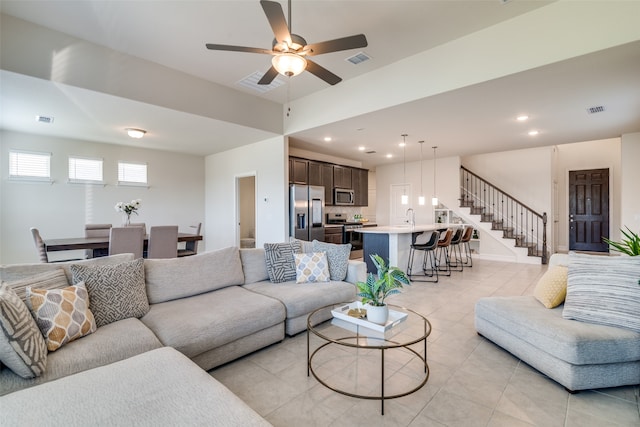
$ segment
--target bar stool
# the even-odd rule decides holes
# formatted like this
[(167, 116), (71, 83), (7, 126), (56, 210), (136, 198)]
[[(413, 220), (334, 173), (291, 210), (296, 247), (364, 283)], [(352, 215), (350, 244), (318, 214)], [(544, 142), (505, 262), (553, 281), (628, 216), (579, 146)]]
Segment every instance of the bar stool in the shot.
[(465, 266), (472, 267), (472, 254), (470, 246), (470, 241), (472, 237), (473, 233), (473, 227), (467, 226), (465, 229), (461, 242), (465, 252), (465, 261), (463, 262)]
[[(444, 271), (446, 276), (451, 276), (451, 272), (450, 257), (449, 249), (453, 235), (453, 231), (450, 229), (446, 229), (442, 238), (438, 241), (436, 251), (437, 249), (437, 262), (439, 271)], [(444, 255), (444, 269), (442, 260)]]
[[(409, 256), (407, 271), (407, 275), (411, 281), (433, 282), (437, 283), (439, 279), (435, 253), (437, 246), (440, 234), (438, 231), (433, 231), (427, 239), (428, 234), (427, 232), (417, 233), (413, 233)], [(416, 251), (423, 251), (422, 264), (422, 274), (412, 274), (415, 254)], [(435, 277), (435, 280), (426, 279), (426, 277)], [(427, 264), (431, 264), (429, 268), (427, 268)]]
[(460, 244), (462, 240), (464, 228), (457, 228), (451, 240), (450, 245), (450, 253), (449, 251), (450, 259), (449, 257), (450, 268), (455, 268), (455, 271), (463, 271), (463, 266), (461, 250)]

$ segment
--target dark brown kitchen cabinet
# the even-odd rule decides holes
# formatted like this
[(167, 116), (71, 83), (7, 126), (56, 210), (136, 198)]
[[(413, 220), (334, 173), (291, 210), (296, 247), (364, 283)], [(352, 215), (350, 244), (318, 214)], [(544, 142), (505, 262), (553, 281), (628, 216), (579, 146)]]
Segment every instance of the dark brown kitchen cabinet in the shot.
[(289, 158), (289, 179), (290, 183), (299, 184), (308, 184), (308, 167), (309, 161), (304, 159), (294, 158)]
[(354, 168), (352, 171), (352, 181), (354, 192), (354, 204), (357, 206), (368, 206), (368, 170), (362, 169), (358, 169)]
[(342, 188), (349, 189), (353, 188), (352, 179), (352, 168), (343, 166), (335, 165), (333, 166), (333, 170), (334, 188)]
[(325, 230), (325, 242), (330, 243), (338, 244), (342, 244), (342, 227), (326, 227)]
[(333, 165), (324, 162), (308, 161), (308, 185), (324, 186), (325, 190), (325, 204), (329, 205), (333, 205)]

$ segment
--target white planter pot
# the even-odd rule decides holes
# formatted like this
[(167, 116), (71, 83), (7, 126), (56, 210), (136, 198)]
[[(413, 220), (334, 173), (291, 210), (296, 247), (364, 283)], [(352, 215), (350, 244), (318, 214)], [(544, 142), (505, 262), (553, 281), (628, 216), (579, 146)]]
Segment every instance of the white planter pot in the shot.
[(366, 305), (367, 315), (367, 320), (373, 323), (383, 325), (387, 322), (389, 315), (389, 310), (387, 305), (382, 306), (378, 306)]

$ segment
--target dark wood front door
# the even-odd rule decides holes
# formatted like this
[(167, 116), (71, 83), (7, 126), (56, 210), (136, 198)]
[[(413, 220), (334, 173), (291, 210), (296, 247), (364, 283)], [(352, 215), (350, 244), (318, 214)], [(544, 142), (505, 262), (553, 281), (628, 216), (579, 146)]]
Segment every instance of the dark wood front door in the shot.
[(608, 245), (602, 241), (602, 237), (609, 238), (609, 169), (595, 169), (591, 170), (569, 171), (569, 250), (604, 252), (608, 252)]

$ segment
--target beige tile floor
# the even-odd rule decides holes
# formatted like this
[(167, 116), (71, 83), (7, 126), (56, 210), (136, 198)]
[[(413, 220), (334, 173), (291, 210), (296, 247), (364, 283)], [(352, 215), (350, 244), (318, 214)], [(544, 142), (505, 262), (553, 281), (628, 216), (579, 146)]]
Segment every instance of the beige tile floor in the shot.
[[(389, 302), (411, 308), (428, 317), (434, 327), (428, 341), (429, 381), (423, 388), (409, 396), (386, 401), (384, 416), (380, 415), (380, 401), (351, 398), (329, 390), (307, 375), (306, 362), (306, 333), (301, 334), (211, 371), (212, 375), (239, 396), (250, 406), (275, 426), (510, 426), (565, 426), (569, 427), (640, 426), (639, 386), (625, 387), (569, 394), (564, 388), (475, 333), (473, 319), (474, 303), (481, 296), (530, 294), (546, 266), (524, 265), (474, 259), (474, 267), (441, 279), (439, 284), (415, 282)], [(335, 371), (342, 381), (349, 381), (355, 375), (370, 378), (373, 386), (380, 369), (362, 362), (356, 372), (346, 357), (337, 357), (323, 365), (325, 372)], [(415, 381), (411, 368), (395, 373), (399, 360), (388, 360), (394, 386)]]

